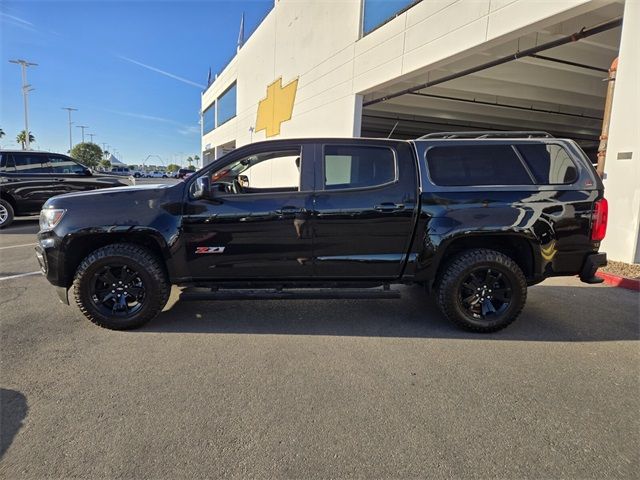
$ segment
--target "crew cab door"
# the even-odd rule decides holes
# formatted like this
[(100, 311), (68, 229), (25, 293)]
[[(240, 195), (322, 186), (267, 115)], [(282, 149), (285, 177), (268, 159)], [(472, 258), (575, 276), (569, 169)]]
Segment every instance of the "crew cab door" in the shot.
[(312, 235), (309, 223), (313, 206), (313, 144), (273, 141), (272, 145), (252, 146), (239, 149), (229, 154), (207, 171), (211, 185), (210, 198), (188, 199), (183, 219), (187, 265), (190, 274), (194, 279), (223, 280), (290, 278), (307, 278), (313, 275), (312, 254)]
[(325, 143), (317, 146), (316, 179), (316, 192), (314, 198), (314, 260), (316, 277), (341, 279), (348, 278), (398, 278), (401, 274), (413, 233), (418, 203), (418, 188), (417, 167), (413, 151), (408, 143), (382, 140), (376, 143), (355, 140), (347, 143)]

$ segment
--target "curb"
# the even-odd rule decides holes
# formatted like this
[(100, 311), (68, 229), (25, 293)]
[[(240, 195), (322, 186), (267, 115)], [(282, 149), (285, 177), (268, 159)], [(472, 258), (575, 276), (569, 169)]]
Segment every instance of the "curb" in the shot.
[(606, 284), (616, 287), (624, 288), (630, 290), (636, 291), (640, 291), (640, 279), (632, 279), (608, 273), (598, 271), (595, 276), (602, 278)]

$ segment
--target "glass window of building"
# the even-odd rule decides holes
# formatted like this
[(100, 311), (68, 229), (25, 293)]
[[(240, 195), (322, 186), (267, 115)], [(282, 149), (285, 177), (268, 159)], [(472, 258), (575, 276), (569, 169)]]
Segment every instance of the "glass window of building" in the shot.
[(401, 13), (414, 4), (418, 3), (422, 0), (364, 0), (363, 5), (364, 12), (363, 19), (363, 32), (365, 35)]
[(237, 92), (236, 83), (233, 83), (217, 100), (217, 121), (216, 126), (219, 126), (236, 116), (236, 112)]
[(205, 134), (215, 129), (215, 102), (203, 112), (203, 133)]

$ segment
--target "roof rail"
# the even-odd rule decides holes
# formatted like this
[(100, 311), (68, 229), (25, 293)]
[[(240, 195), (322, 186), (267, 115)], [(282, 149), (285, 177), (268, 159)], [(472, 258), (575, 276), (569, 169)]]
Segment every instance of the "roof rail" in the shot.
[(432, 133), (419, 137), (419, 139), (473, 139), (496, 138), (555, 138), (550, 134), (543, 131), (469, 131), (465, 132), (444, 132)]

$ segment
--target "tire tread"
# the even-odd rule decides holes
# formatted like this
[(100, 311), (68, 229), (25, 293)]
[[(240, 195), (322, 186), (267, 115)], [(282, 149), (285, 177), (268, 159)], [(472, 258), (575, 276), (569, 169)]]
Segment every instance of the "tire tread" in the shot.
[[(126, 243), (117, 243), (105, 246), (93, 251), (82, 261), (75, 274), (73, 284), (73, 295), (76, 304), (85, 317), (98, 326), (109, 329), (122, 330), (136, 328), (150, 321), (161, 312), (168, 300), (171, 289), (165, 270), (154, 254), (147, 249), (138, 245)], [(120, 324), (106, 321), (95, 315), (83, 304), (81, 292), (81, 287), (86, 271), (96, 262), (113, 256), (128, 258), (140, 264), (154, 280), (160, 293), (147, 301), (153, 302), (145, 313), (131, 322)]]
[[(522, 270), (512, 258), (498, 251), (482, 248), (477, 248), (464, 251), (450, 261), (445, 267), (436, 285), (435, 291), (437, 304), (442, 313), (447, 319), (463, 329), (480, 333), (490, 333), (503, 329), (512, 323), (520, 314), (526, 302), (527, 290), (527, 282)], [(521, 291), (522, 299), (517, 308), (508, 318), (496, 325), (479, 326), (471, 323), (460, 317), (455, 310), (452, 295), (453, 286), (459, 277), (469, 265), (482, 263), (491, 262), (500, 264), (515, 274), (518, 284), (513, 286)]]

